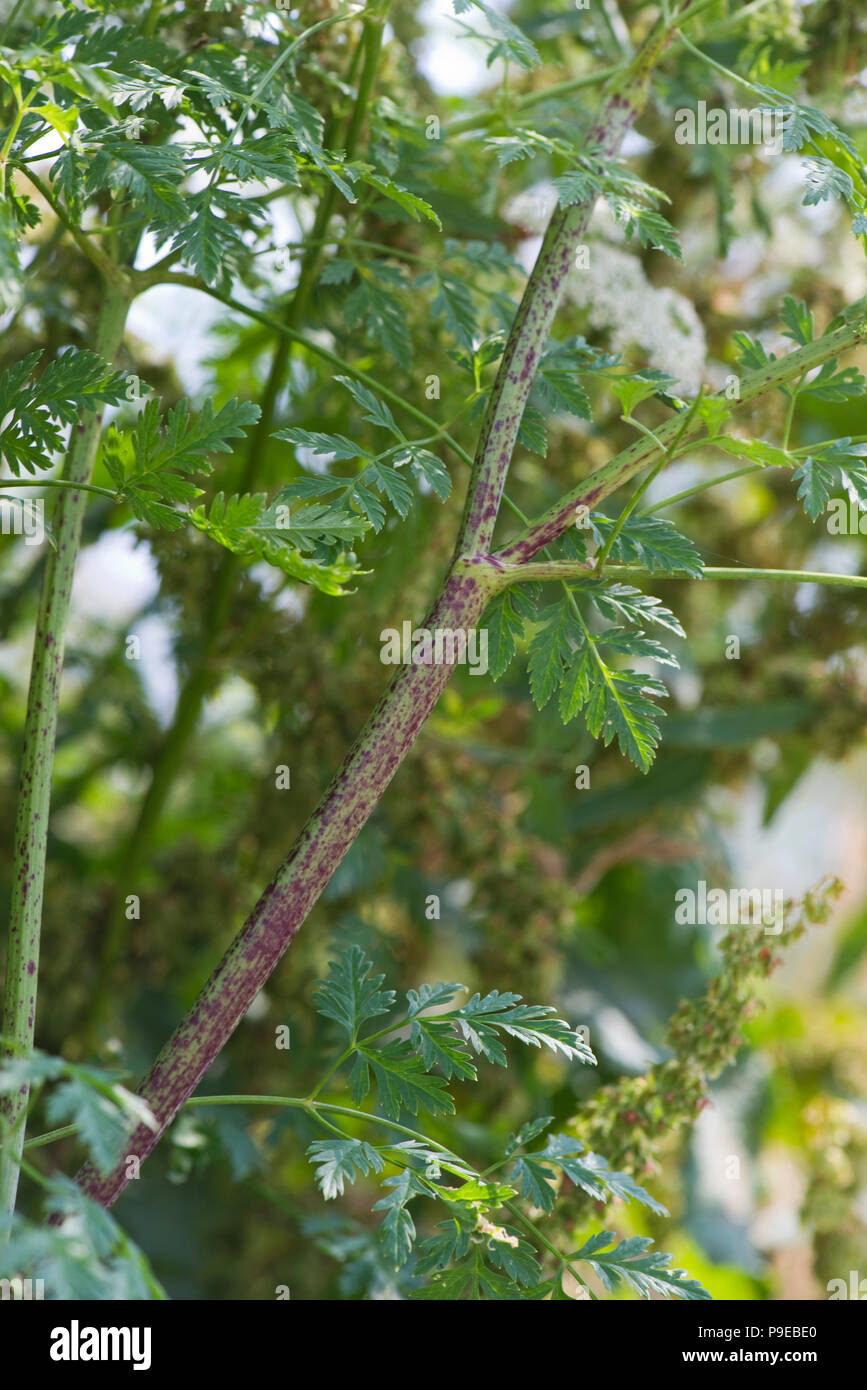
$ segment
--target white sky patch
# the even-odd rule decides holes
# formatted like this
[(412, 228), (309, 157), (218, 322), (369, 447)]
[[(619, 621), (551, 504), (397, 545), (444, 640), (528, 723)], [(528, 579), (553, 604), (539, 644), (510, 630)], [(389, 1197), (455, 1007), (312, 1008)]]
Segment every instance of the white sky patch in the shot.
[(128, 331), (155, 349), (164, 359), (172, 359), (185, 391), (194, 396), (206, 389), (211, 379), (210, 371), (202, 366), (204, 359), (216, 350), (217, 339), (210, 333), (214, 325), (230, 313), (215, 300), (195, 290), (182, 287), (160, 285), (152, 288), (133, 302), (128, 319)]
[(179, 688), (179, 684), (173, 654), (173, 638), (170, 624), (162, 616), (151, 614), (135, 622), (130, 630), (140, 639), (141, 649), (139, 673), (146, 696), (161, 726), (168, 727), (175, 710)]
[(223, 683), (213, 697), (206, 702), (203, 721), (206, 726), (215, 726), (236, 721), (248, 716), (254, 716), (257, 708), (257, 698), (254, 688), (245, 680), (237, 676), (232, 676)]
[[(462, 36), (451, 6), (439, 0), (426, 0), (420, 7), (418, 18), (428, 28), (423, 44), (416, 56), (419, 68), (434, 90), (444, 96), (472, 96), (502, 82), (503, 67), (498, 59), (489, 69), (486, 65), (486, 50), (481, 41)], [(479, 11), (474, 10), (461, 18), (479, 30), (484, 29), (484, 19)], [(500, 0), (486, 0), (494, 10), (507, 11), (509, 7)]]
[(99, 620), (107, 624), (119, 625), (135, 616), (157, 593), (159, 584), (155, 562), (148, 546), (140, 542), (131, 529), (107, 531), (94, 543), (82, 551), (76, 568), (71, 600), (74, 617), (83, 620)]

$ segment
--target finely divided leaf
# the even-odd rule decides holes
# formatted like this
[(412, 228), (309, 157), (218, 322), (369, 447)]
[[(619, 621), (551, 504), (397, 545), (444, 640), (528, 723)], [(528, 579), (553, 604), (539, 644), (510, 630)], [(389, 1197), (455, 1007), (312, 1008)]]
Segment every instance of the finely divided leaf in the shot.
[(421, 1108), (432, 1114), (455, 1114), (454, 1102), (446, 1089), (446, 1081), (439, 1076), (426, 1074), (424, 1063), (409, 1042), (396, 1040), (376, 1050), (360, 1047), (349, 1078), (349, 1083), (355, 1103), (359, 1103), (369, 1092), (372, 1076), (377, 1088), (379, 1104), (389, 1118), (397, 1119), (403, 1109), (416, 1116)]
[(521, 996), (495, 990), (482, 997), (477, 993), (453, 1015), (463, 1036), (476, 1051), (495, 1064), (507, 1065), (506, 1051), (497, 1033), (502, 1032), (527, 1044), (538, 1046), (543, 1043), (554, 1052), (573, 1060), (595, 1063), (595, 1057), (580, 1035), (556, 1015), (556, 1010), (550, 1006), (521, 1005)]
[[(667, 573), (683, 573), (695, 578), (701, 578), (703, 567), (699, 553), (691, 541), (679, 532), (671, 521), (648, 514), (640, 515), (633, 513), (625, 521), (611, 549), (610, 558), (625, 563), (636, 563), (649, 570)], [(599, 539), (604, 542), (615, 525), (614, 520), (596, 513), (591, 520), (591, 524)]]
[(384, 1210), (387, 1214), (380, 1228), (379, 1237), (385, 1249), (387, 1258), (397, 1270), (409, 1259), (415, 1237), (415, 1226), (407, 1207), (408, 1202), (416, 1195), (426, 1195), (426, 1190), (408, 1169), (398, 1176), (387, 1178), (382, 1185), (392, 1190), (374, 1205), (373, 1211)]
[(316, 1180), (326, 1201), (343, 1195), (345, 1182), (354, 1183), (358, 1176), (365, 1176), (370, 1172), (380, 1172), (385, 1166), (385, 1161), (376, 1149), (365, 1141), (356, 1139), (339, 1140), (330, 1138), (326, 1140), (313, 1142), (307, 1150), (310, 1160), (316, 1167)]
[(532, 1156), (538, 1160), (546, 1160), (561, 1168), (571, 1181), (596, 1200), (606, 1202), (613, 1196), (627, 1201), (635, 1200), (661, 1215), (668, 1215), (667, 1209), (638, 1184), (626, 1173), (610, 1170), (605, 1159), (597, 1154), (584, 1151), (583, 1145), (571, 1136), (560, 1133), (549, 1137), (544, 1149)]
[(652, 1242), (646, 1238), (637, 1236), (618, 1242), (614, 1232), (606, 1231), (590, 1237), (581, 1248), (571, 1253), (570, 1260), (587, 1262), (610, 1292), (616, 1290), (622, 1282), (646, 1299), (655, 1293), (667, 1298), (674, 1295), (689, 1300), (706, 1300), (712, 1297), (698, 1282), (689, 1278), (683, 1270), (671, 1268), (671, 1255), (651, 1251)]
[(0, 424), (9, 416), (0, 433), (0, 455), (17, 478), (22, 468), (30, 473), (52, 466), (54, 454), (64, 446), (64, 435), (60, 427), (80, 423), (81, 413), (96, 410), (102, 404), (118, 405), (126, 398), (127, 378), (125, 373), (113, 370), (95, 353), (82, 350), (67, 350), (48, 363), (39, 377), (33, 375), (42, 353), (38, 350), (29, 354), (0, 375)]
[(400, 442), (405, 442), (404, 437), (397, 425), (389, 408), (361, 383), (348, 376), (338, 375), (334, 379), (344, 385), (364, 411), (363, 418), (373, 424), (388, 429)]
[[(293, 509), (277, 500), (269, 506), (265, 494), (226, 497), (218, 492), (208, 512), (199, 507), (190, 515), (193, 524), (235, 554), (247, 558), (263, 560), (295, 578), (333, 596), (348, 592), (341, 586), (360, 573), (351, 558), (342, 558), (353, 541), (367, 530), (367, 523), (361, 516), (331, 506), (315, 505)], [(320, 552), (309, 559), (302, 552)]]
[(116, 486), (119, 500), (127, 500), (135, 517), (148, 524), (167, 529), (178, 529), (185, 524), (185, 516), (170, 504), (189, 502), (202, 491), (188, 480), (191, 473), (207, 474), (212, 470), (206, 455), (217, 452), (231, 453), (230, 439), (243, 438), (245, 428), (259, 419), (259, 407), (249, 402), (230, 401), (215, 413), (212, 401), (206, 401), (198, 413), (193, 414), (188, 401), (184, 398), (161, 420), (159, 400), (150, 399), (140, 414), (132, 432), (122, 435), (113, 429), (106, 443), (104, 462)]
[(395, 1003), (396, 991), (380, 989), (385, 978), (383, 974), (372, 975), (373, 964), (358, 945), (352, 945), (337, 956), (330, 964), (325, 979), (318, 981), (314, 999), (317, 1011), (338, 1023), (351, 1040), (356, 1037), (361, 1026), (370, 1019), (389, 1012)]
[(676, 615), (654, 596), (648, 595), (629, 585), (618, 583), (605, 584), (600, 581), (583, 582), (581, 591), (587, 594), (602, 616), (616, 622), (625, 621), (639, 625), (654, 623), (682, 639), (686, 635)]
[(537, 708), (543, 708), (561, 683), (564, 663), (571, 660), (574, 652), (583, 646), (584, 639), (582, 631), (567, 602), (561, 601), (546, 608), (539, 614), (540, 624), (530, 640), (528, 670), (531, 693)]
[(802, 501), (806, 514), (814, 521), (821, 515), (827, 504), (839, 470), (828, 467), (817, 459), (807, 457), (793, 473), (793, 478), (799, 483), (797, 498)]

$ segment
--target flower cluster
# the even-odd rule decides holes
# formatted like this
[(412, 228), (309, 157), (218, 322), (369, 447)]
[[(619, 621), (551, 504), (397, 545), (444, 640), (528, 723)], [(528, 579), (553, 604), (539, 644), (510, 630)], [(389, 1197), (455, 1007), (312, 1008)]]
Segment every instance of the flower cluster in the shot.
[(660, 1172), (659, 1151), (665, 1137), (695, 1122), (708, 1103), (708, 1084), (731, 1064), (744, 1041), (743, 1027), (760, 1006), (755, 997), (757, 983), (769, 977), (782, 961), (777, 953), (801, 937), (808, 926), (826, 921), (832, 904), (842, 891), (842, 884), (834, 878), (824, 880), (799, 901), (786, 903), (784, 931), (770, 946), (762, 928), (733, 927), (721, 941), (722, 967), (698, 1001), (682, 1001), (669, 1023), (665, 1041), (672, 1055), (640, 1077), (622, 1079), (602, 1089), (583, 1106), (582, 1111), (570, 1124), (570, 1129), (589, 1150), (602, 1149), (611, 1165), (636, 1176)]

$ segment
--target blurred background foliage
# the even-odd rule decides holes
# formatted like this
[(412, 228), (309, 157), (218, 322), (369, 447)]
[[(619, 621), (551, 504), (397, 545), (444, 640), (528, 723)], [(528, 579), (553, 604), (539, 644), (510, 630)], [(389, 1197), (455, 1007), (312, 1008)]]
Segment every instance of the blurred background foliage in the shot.
[[(781, 888), (795, 897), (826, 874), (846, 885), (824, 925), (811, 927), (767, 981), (695, 1125), (672, 1125), (647, 1157), (630, 1108), (609, 1107), (592, 1143), (612, 1161), (641, 1161), (642, 1181), (672, 1209), (670, 1221), (624, 1208), (606, 1214), (619, 1233), (647, 1232), (719, 1298), (824, 1298), (828, 1281), (864, 1267), (867, 1220), (867, 870), (865, 611), (858, 590), (668, 579), (646, 586), (677, 612), (685, 629), (659, 756), (647, 777), (548, 710), (533, 711), (521, 661), (497, 685), (459, 671), (377, 811), (201, 1090), (304, 1094), (321, 1072), (327, 1046), (310, 1006), (313, 984), (338, 944), (357, 940), (402, 990), (436, 978), (517, 991), (588, 1027), (598, 1073), (524, 1050), (507, 1073), (488, 1067), (474, 1089), (458, 1090), (459, 1119), (430, 1131), (478, 1157), (527, 1119), (546, 1112), (586, 1133), (601, 1086), (634, 1084), (668, 1056), (666, 1031), (681, 999), (700, 999), (722, 966), (719, 928), (675, 924), (674, 891), (697, 882)], [(258, 566), (240, 574), (228, 621), (209, 656), (206, 716), (186, 747), (140, 877), (125, 877), (124, 846), (170, 719), (178, 683), (198, 654), (202, 608), (221, 557), (199, 534), (156, 535), (95, 503), (89, 508), (64, 683), (49, 851), (38, 1041), (43, 1049), (114, 1061), (133, 1076), (147, 1067), (284, 856), (383, 687), (379, 631), (423, 614), (452, 551), (465, 480), (451, 457), (454, 491), (445, 506), (432, 494), (365, 543), (357, 592), (331, 599)], [(672, 198), (667, 214), (683, 235), (684, 264), (618, 242), (604, 220), (592, 228), (591, 249), (612, 246), (639, 263), (649, 296), (667, 287), (699, 316), (653, 349), (653, 365), (718, 386), (733, 366), (732, 331), (745, 330), (780, 349), (778, 312), (784, 293), (807, 299), (819, 326), (867, 288), (863, 259), (841, 205), (802, 208), (799, 160), (746, 148), (677, 146), (671, 137), (675, 107), (730, 104), (733, 92), (685, 53), (665, 61), (654, 98), (628, 148), (634, 169)], [(401, 1287), (370, 1246), (369, 1194), (362, 1183), (325, 1209), (303, 1153), (315, 1133), (302, 1114), (195, 1109), (177, 1123), (116, 1210), (174, 1298), (263, 1299), (288, 1284), (293, 1298), (400, 1297)], [(499, 170), (478, 138), (448, 137), (448, 117), (494, 77), (447, 26), (447, 6), (395, 3), (376, 90), (422, 132), (426, 114), (440, 113), (448, 157), (417, 138), (400, 177), (436, 185), (446, 235), (480, 242), (470, 277), (478, 322), (490, 333), (507, 323), (538, 241), (520, 195), (541, 193), (553, 171), (540, 160)], [(452, 357), (456, 342), (414, 281), (444, 255), (440, 235), (378, 202), (352, 221), (360, 265), (398, 268), (402, 322), (415, 357), (400, 361), (345, 315), (346, 286), (319, 283), (305, 326), (443, 424), (455, 416), (472, 383)], [(704, 47), (722, 63), (802, 94), (843, 124), (867, 157), (866, 17), (847, 0), (767, 0), (740, 27), (709, 21)], [(222, 310), (212, 316), (193, 291), (154, 289), (137, 303), (121, 361), (172, 404), (181, 394), (260, 397), (273, 348), (265, 331)], [(790, 478), (769, 469), (668, 511), (711, 564), (863, 571), (864, 539), (830, 536), (801, 513)], [(29, 309), (6, 324), (0, 366), (39, 346), (85, 345), (98, 287), (85, 261), (48, 221), (34, 237)], [(0, 537), (2, 839), (9, 844), (41, 552)], [(508, 489), (535, 514), (632, 438), (611, 395), (595, 388), (592, 423), (553, 417), (546, 458), (517, 449)], [(616, 33), (565, 2), (524, 0), (509, 11), (538, 44), (545, 67), (509, 78), (527, 91), (617, 58)], [(354, 435), (360, 427), (355, 405), (317, 358), (298, 352), (278, 404), (279, 424)], [(95, 1023), (91, 1007), (105, 925), (116, 893), (141, 896), (112, 986), (112, 1017)], [(256, 34), (254, 6), (169, 4), (164, 19), (185, 44), (219, 44), (224, 25)], [(303, 81), (314, 106), (342, 100), (353, 25), (317, 35)], [(863, 399), (843, 408), (813, 399), (797, 416), (793, 444), (867, 431)], [(730, 464), (696, 452), (656, 480), (654, 502)], [(564, 305), (557, 331), (609, 349), (612, 333), (573, 298)], [(785, 407), (780, 396), (738, 414), (755, 437), (779, 440)], [(296, 450), (271, 439), (265, 468), (270, 491), (296, 474)], [(256, 260), (275, 299), (292, 283), (297, 252), (283, 270), (266, 249)], [(275, 202), (276, 245), (297, 240), (310, 215)], [(573, 93), (559, 117), (583, 129), (593, 114), (593, 89)], [(232, 491), (241, 459), (220, 457), (210, 488)], [(79, 1152), (71, 1139), (38, 1156), (72, 1173)], [(616, 345), (636, 367), (649, 362), (640, 318), (633, 339)], [(464, 415), (451, 432), (472, 453), (477, 421)], [(126, 659), (128, 635), (141, 636), (141, 661)], [(277, 1026), (290, 1026), (291, 1050), (274, 1047)], [(277, 790), (275, 768), (290, 765), (291, 789)], [(576, 1227), (598, 1225), (598, 1214), (575, 1208)], [(620, 5), (639, 29), (648, 6)], [(305, 4), (305, 24), (337, 7)], [(724, 656), (730, 634), (741, 637), (740, 660)], [(424, 397), (428, 375), (440, 377), (439, 400)], [(590, 766), (590, 789), (575, 787), (578, 765)]]

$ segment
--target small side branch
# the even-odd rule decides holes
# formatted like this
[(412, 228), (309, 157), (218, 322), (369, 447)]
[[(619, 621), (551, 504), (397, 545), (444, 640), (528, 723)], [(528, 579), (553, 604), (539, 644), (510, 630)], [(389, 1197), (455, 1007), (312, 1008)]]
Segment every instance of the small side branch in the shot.
[[(524, 562), (562, 535), (575, 521), (577, 507), (592, 509), (636, 474), (660, 462), (673, 442), (690, 443), (706, 428), (701, 418), (693, 418), (684, 429), (682, 412), (655, 431), (657, 442), (640, 440), (606, 462), (587, 477), (571, 492), (562, 498), (497, 553), (499, 559), (508, 562)], [(866, 296), (844, 311), (842, 325), (812, 342), (743, 376), (740, 383), (740, 396), (734, 404), (746, 404), (810, 371), (867, 339), (867, 300)], [(725, 399), (723, 392), (707, 399)]]
[[(516, 564), (502, 564), (498, 566), (496, 588), (501, 590), (516, 583), (577, 581), (600, 578), (629, 581), (645, 575), (652, 575), (655, 580), (685, 580), (685, 574), (656, 571), (638, 565), (606, 565), (604, 575), (597, 575), (595, 559), (587, 561), (557, 561)], [(809, 571), (742, 567), (708, 567), (703, 568), (702, 577), (710, 580), (735, 581), (763, 580), (867, 588), (867, 576)]]

